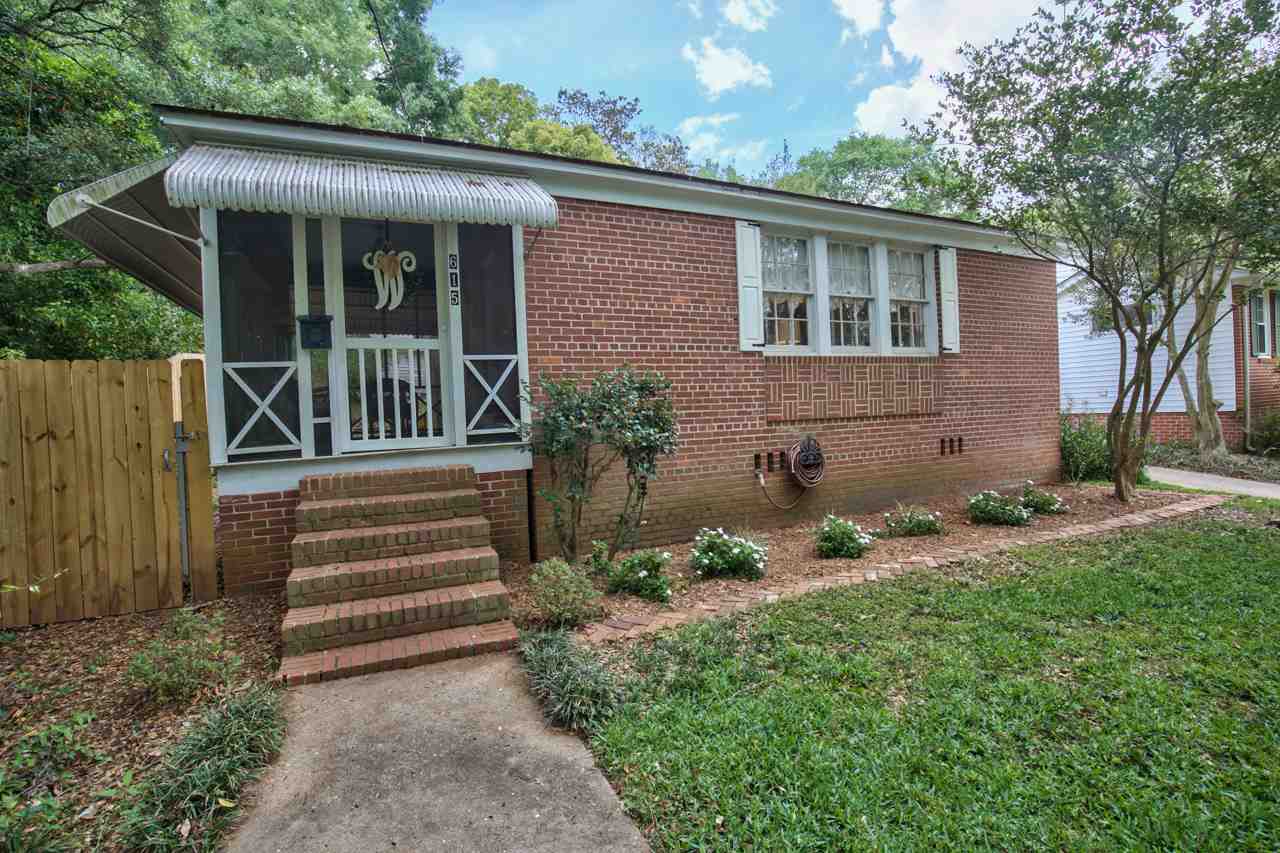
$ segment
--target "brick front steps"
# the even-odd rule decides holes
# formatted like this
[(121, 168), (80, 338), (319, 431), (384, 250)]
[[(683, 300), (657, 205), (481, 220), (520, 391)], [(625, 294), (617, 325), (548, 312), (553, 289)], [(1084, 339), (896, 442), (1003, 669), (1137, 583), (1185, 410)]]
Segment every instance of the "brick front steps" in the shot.
[(281, 628), (286, 652), (276, 679), (288, 684), (325, 680), (512, 648), (517, 634), (509, 618), (509, 594), (498, 578), (498, 556), (489, 543), (490, 523), (481, 513), (474, 471), (466, 465), (440, 468), (304, 477), (297, 513), (297, 533), (291, 545), (293, 568), (286, 584), (289, 608)]
[(1231, 496), (1208, 495), (1196, 497), (1160, 508), (1118, 517), (1101, 522), (1074, 526), (966, 549), (946, 548), (893, 563), (878, 564), (857, 572), (803, 580), (785, 585), (767, 586), (729, 593), (719, 599), (684, 609), (666, 611), (653, 616), (639, 614), (620, 616), (586, 626), (580, 637), (591, 644), (641, 638), (665, 629), (728, 614), (758, 605), (830, 588), (859, 584), (897, 577), (911, 571), (930, 569), (990, 556), (1019, 547), (1102, 534), (1124, 529), (1144, 526), (1175, 519), (1211, 508), (1230, 500)]

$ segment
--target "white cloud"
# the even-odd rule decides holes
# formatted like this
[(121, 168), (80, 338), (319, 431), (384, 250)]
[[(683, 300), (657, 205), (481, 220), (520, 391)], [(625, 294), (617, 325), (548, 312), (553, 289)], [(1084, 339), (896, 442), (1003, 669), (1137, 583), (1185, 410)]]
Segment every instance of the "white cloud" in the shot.
[(771, 72), (767, 66), (754, 62), (739, 48), (719, 48), (712, 36), (701, 38), (699, 49), (686, 42), (681, 53), (684, 59), (693, 64), (696, 77), (705, 89), (710, 100), (715, 100), (723, 93), (745, 85), (768, 88), (772, 86)]
[(721, 126), (740, 119), (740, 113), (716, 113), (715, 114), (690, 116), (681, 121), (677, 127), (677, 132), (688, 145), (691, 156), (697, 159), (714, 158), (719, 155), (722, 137), (718, 130)]
[(943, 90), (929, 78), (941, 72), (959, 70), (963, 63), (955, 51), (965, 42), (981, 45), (1011, 34), (1033, 14), (1040, 0), (983, 0), (980, 15), (971, 0), (890, 0), (894, 19), (886, 28), (894, 52), (910, 60), (919, 59), (919, 67), (914, 78), (874, 89), (855, 110), (855, 115), (863, 131), (899, 135), (902, 131), (902, 121), (917, 122), (936, 111)]
[(686, 0), (685, 6), (689, 13), (697, 20), (701, 20), (703, 16), (702, 0)]
[(774, 0), (726, 0), (721, 7), (722, 14), (729, 23), (751, 32), (764, 31), (768, 25), (768, 20), (778, 12), (778, 7)]
[(478, 76), (495, 71), (498, 65), (498, 54), (496, 49), (483, 38), (478, 36), (471, 38), (462, 44), (460, 51), (465, 71), (470, 74)]
[(884, 12), (885, 0), (833, 0), (833, 4), (838, 15), (852, 26), (842, 29), (841, 38), (842, 45), (855, 35), (866, 35), (880, 28)]
[(915, 79), (907, 83), (882, 86), (871, 91), (864, 102), (855, 107), (855, 117), (861, 130), (870, 133), (881, 133), (892, 136), (898, 136), (903, 134), (902, 121), (918, 122), (930, 115), (936, 110), (942, 94), (942, 89), (926, 77), (918, 75)]
[(886, 43), (882, 47), (881, 57), (880, 62), (881, 66), (887, 69), (891, 69), (894, 67), (895, 63), (892, 51)]
[(759, 139), (746, 142), (737, 146), (722, 149), (719, 154), (719, 159), (726, 161), (733, 161), (740, 165), (754, 163), (761, 159), (768, 145), (768, 139)]

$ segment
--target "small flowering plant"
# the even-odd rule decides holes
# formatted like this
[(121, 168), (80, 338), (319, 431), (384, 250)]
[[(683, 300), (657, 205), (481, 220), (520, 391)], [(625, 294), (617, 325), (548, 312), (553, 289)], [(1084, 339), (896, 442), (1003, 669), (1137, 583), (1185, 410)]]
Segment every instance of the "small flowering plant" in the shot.
[(596, 576), (607, 577), (613, 568), (613, 563), (609, 556), (609, 544), (599, 540), (593, 540), (591, 544), (591, 552), (586, 561), (586, 565), (590, 574)]
[(986, 490), (970, 497), (968, 501), (968, 513), (971, 520), (978, 523), (985, 524), (1011, 526), (1025, 526), (1030, 522), (1033, 512), (1022, 504), (1021, 499), (1003, 496), (994, 491)]
[(886, 538), (938, 535), (944, 532), (942, 517), (941, 513), (930, 512), (920, 507), (913, 506), (903, 507), (900, 504), (894, 512), (884, 514), (884, 528), (876, 534)]
[(728, 534), (722, 529), (714, 530), (703, 528), (695, 538), (695, 543), (691, 556), (691, 564), (698, 578), (721, 577), (736, 577), (752, 580), (764, 578), (767, 568), (767, 550), (764, 545), (745, 537)]
[(858, 524), (828, 514), (817, 532), (816, 549), (819, 557), (826, 559), (833, 558), (856, 558), (862, 556), (872, 547), (874, 540), (869, 532), (864, 532)]
[(612, 593), (621, 592), (633, 595), (650, 601), (667, 602), (671, 597), (670, 583), (665, 571), (671, 560), (671, 554), (667, 552), (641, 551), (630, 555), (616, 563), (608, 573), (607, 590)]
[(1035, 488), (1033, 481), (1029, 481), (1025, 484), (1022, 496), (1021, 503), (1023, 507), (1037, 514), (1060, 514), (1068, 511), (1069, 507), (1055, 494)]

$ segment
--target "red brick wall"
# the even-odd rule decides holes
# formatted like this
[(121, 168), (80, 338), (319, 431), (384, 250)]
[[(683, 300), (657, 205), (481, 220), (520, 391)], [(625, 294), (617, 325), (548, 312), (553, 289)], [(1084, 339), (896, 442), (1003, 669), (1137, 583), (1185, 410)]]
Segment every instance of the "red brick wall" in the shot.
[(528, 515), (528, 501), (527, 472), (522, 470), (477, 474), (477, 488), (480, 493), (482, 510), (491, 524), (491, 539), (493, 546), (504, 559), (526, 560), (530, 557)]
[(264, 593), (282, 589), (290, 569), (290, 544), (296, 532), (295, 510), (300, 497), (297, 490), (244, 495), (219, 495), (214, 539), (223, 570), (224, 591), (227, 596)]
[[(1280, 408), (1280, 360), (1275, 357), (1274, 343), (1270, 356), (1264, 357), (1254, 357), (1250, 354), (1248, 371), (1249, 375), (1249, 406), (1253, 417), (1257, 417), (1267, 412)], [(1252, 353), (1253, 324), (1249, 321), (1248, 302), (1244, 288), (1234, 288), (1234, 300), (1237, 304), (1235, 321), (1237, 398), (1243, 411), (1244, 396), (1243, 377), (1239, 366), (1245, 352)], [(1276, 316), (1272, 313), (1272, 342), (1276, 340)]]
[[(933, 377), (933, 392), (927, 413), (777, 422), (769, 419), (770, 376), (783, 378), (782, 366), (804, 358), (779, 359), (739, 350), (734, 223), (730, 219), (560, 198), (560, 226), (525, 235), (530, 374), (585, 377), (620, 363), (658, 369), (672, 379), (681, 435), (679, 454), (663, 463), (652, 489), (644, 542), (652, 544), (687, 538), (703, 525), (779, 525), (833, 511), (878, 507), (903, 499), (1056, 477), (1059, 465), (1057, 414), (1059, 398), (1055, 277), (1052, 265), (1027, 259), (969, 251), (958, 252), (961, 353), (931, 358), (888, 360), (919, 365)], [(790, 513), (774, 509), (761, 494), (752, 474), (753, 454), (782, 449), (807, 432), (816, 435), (827, 455), (827, 479)], [(613, 477), (591, 505), (597, 533), (607, 529), (622, 495), (621, 477)], [(540, 556), (554, 551), (549, 508), (540, 498), (536, 506)], [(795, 497), (785, 474), (767, 475), (769, 491), (782, 503)], [(940, 455), (940, 438), (964, 437), (964, 454)], [(887, 360), (840, 356), (826, 363), (860, 365)], [(535, 486), (546, 478), (535, 466)]]

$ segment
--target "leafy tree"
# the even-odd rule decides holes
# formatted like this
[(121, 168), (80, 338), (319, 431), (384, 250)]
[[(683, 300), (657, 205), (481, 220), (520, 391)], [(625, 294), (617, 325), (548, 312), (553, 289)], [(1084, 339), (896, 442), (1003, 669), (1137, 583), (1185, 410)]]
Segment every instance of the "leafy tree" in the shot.
[(533, 426), (523, 429), (534, 456), (547, 458), (550, 484), (539, 493), (551, 504), (554, 528), (563, 558), (571, 563), (577, 559), (583, 514), (600, 480), (620, 459), (625, 465), (628, 487), (627, 498), (617, 520), (607, 559), (611, 559), (619, 550), (633, 544), (643, 516), (649, 480), (657, 476), (657, 458), (676, 451), (678, 432), (674, 411), (668, 395), (672, 384), (659, 373), (636, 371), (626, 366), (599, 373), (589, 385), (580, 385), (572, 379), (540, 378), (538, 395), (528, 388), (524, 391), (533, 411)]
[(617, 154), (586, 124), (568, 126), (544, 119), (535, 119), (522, 125), (511, 133), (510, 147), (534, 152), (553, 154), (580, 159), (604, 162), (618, 162)]
[(481, 78), (463, 87), (459, 125), (459, 137), (466, 141), (503, 147), (511, 147), (513, 134), (538, 115), (540, 108), (535, 94), (520, 84), (502, 82), (494, 78)]
[(563, 124), (588, 124), (612, 150), (616, 152), (623, 162), (647, 168), (687, 174), (692, 168), (687, 146), (677, 135), (659, 133), (653, 126), (636, 124), (642, 110), (638, 98), (611, 96), (602, 90), (593, 96), (581, 89), (560, 89), (556, 103), (546, 111), (549, 118)]
[(957, 215), (965, 212), (955, 199), (962, 185), (929, 143), (855, 131), (829, 149), (816, 149), (800, 157), (790, 169), (786, 162), (773, 164), (777, 176), (765, 175), (769, 184), (779, 189), (870, 205), (947, 215)]
[[(1185, 22), (1175, 0), (1074, 0), (1051, 12), (1042, 10), (1010, 39), (960, 50), (968, 67), (938, 78), (946, 93), (941, 110), (921, 133), (926, 141), (942, 140), (945, 161), (969, 181), (965, 193), (979, 214), (1010, 230), (1031, 254), (1082, 272), (1109, 312), (1121, 355), (1114, 403), (1107, 420), (1116, 495), (1127, 502), (1132, 496), (1153, 416), (1184, 359), (1212, 329), (1233, 266), (1260, 272), (1276, 265), (1280, 242), (1275, 210), (1280, 209), (1280, 39), (1273, 0), (1236, 0), (1191, 6)], [(1152, 357), (1168, 338), (1173, 317), (1188, 304), (1196, 317), (1190, 333), (1173, 343), (1170, 368), (1160, 382), (1153, 381)]]

